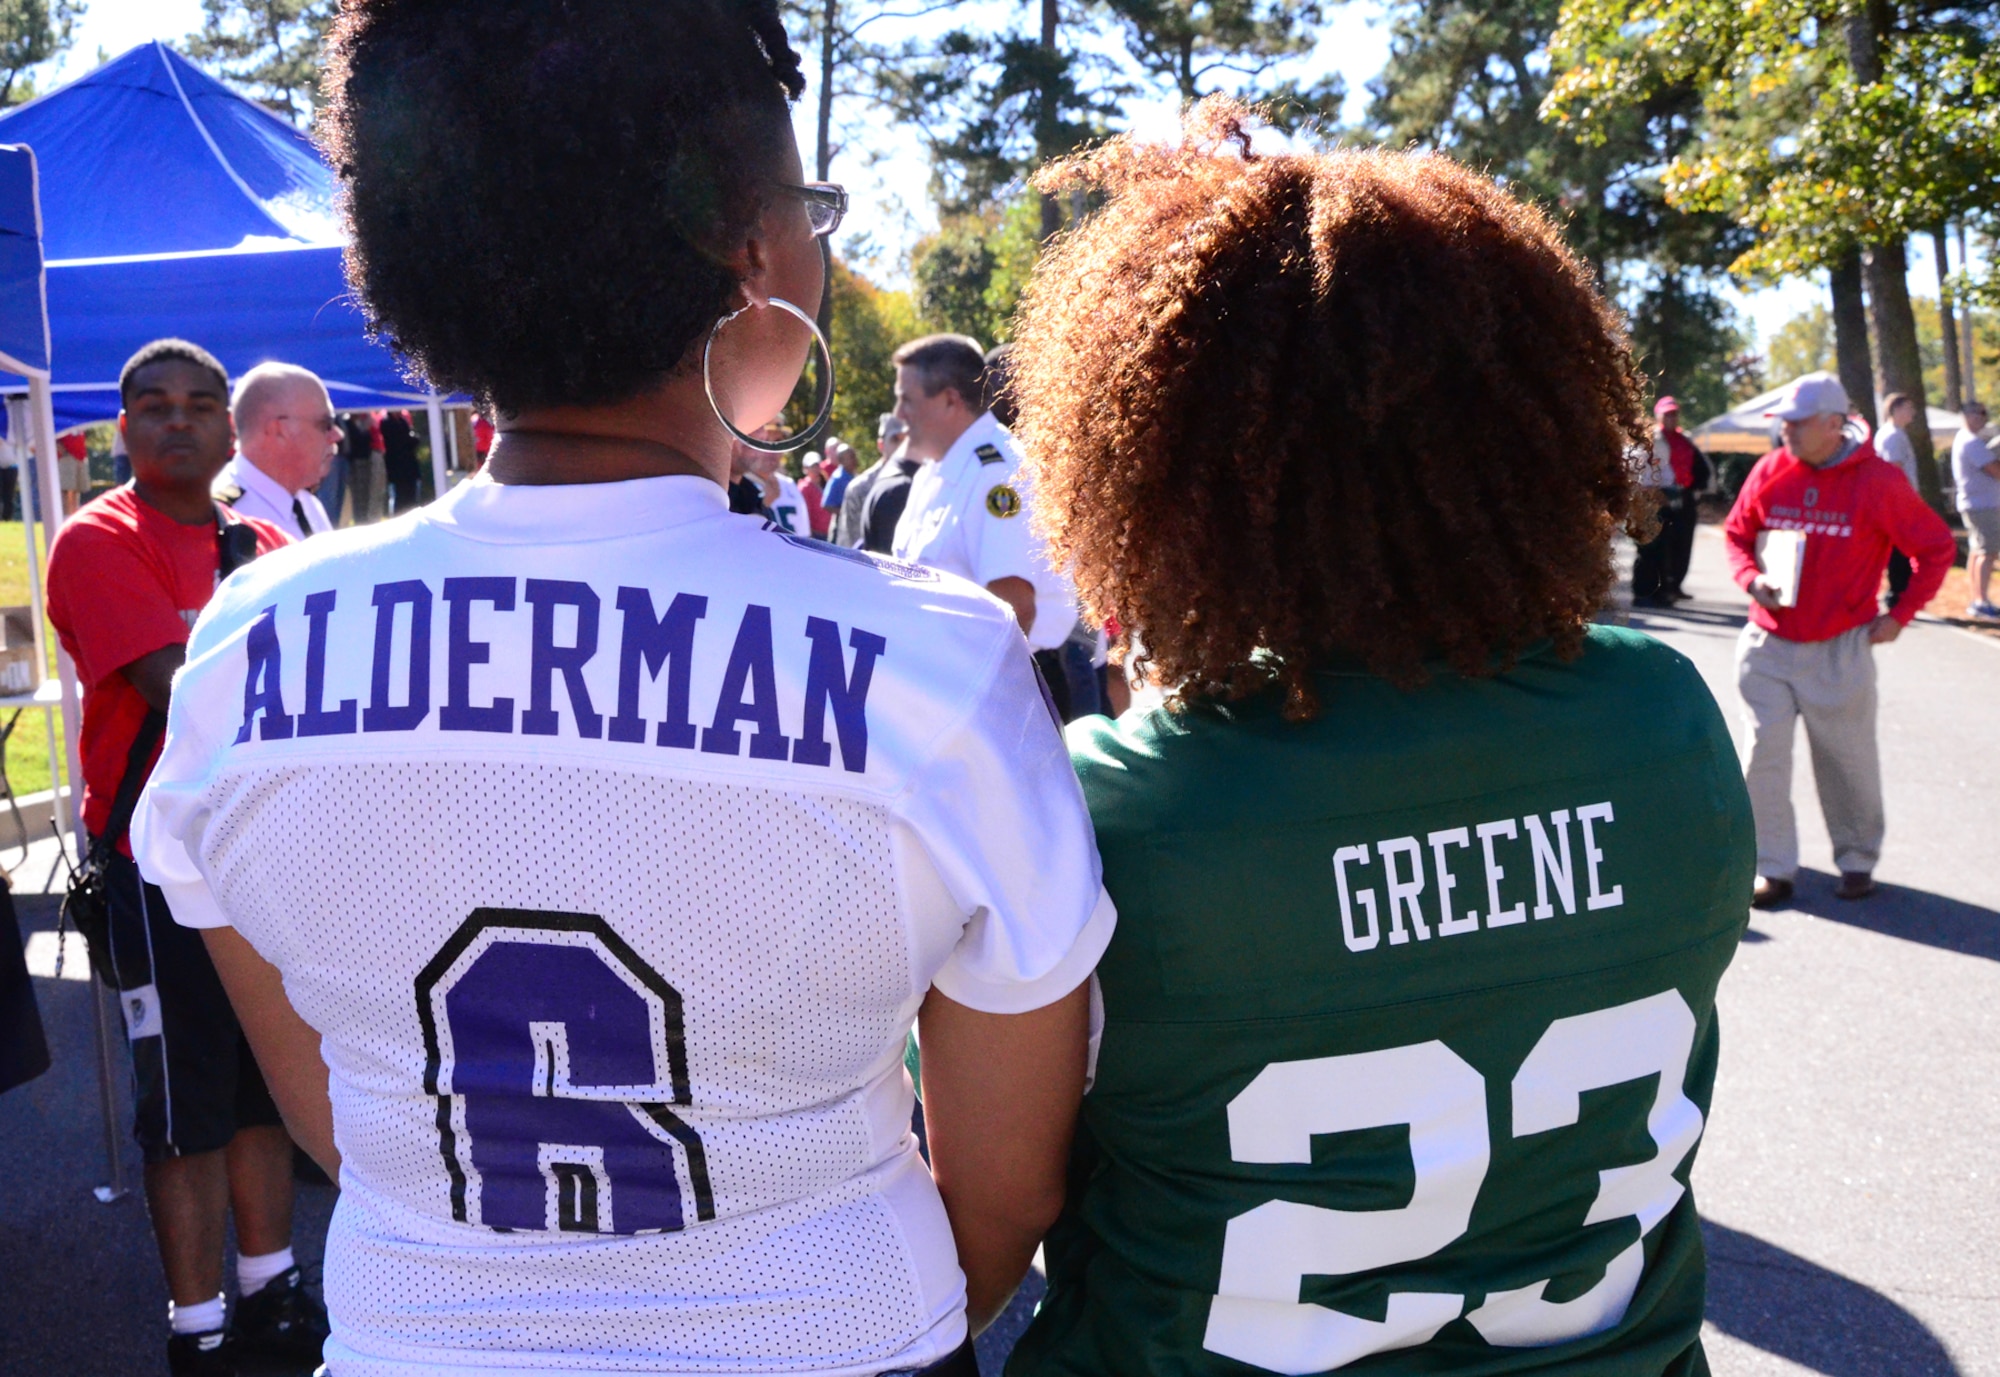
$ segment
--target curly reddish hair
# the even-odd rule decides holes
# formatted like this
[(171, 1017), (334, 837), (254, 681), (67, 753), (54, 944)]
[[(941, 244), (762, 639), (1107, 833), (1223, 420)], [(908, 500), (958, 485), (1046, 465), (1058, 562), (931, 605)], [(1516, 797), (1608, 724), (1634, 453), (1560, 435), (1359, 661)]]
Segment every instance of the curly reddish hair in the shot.
[(1399, 686), (1419, 685), (1435, 659), (1468, 676), (1498, 673), (1540, 641), (1574, 657), (1613, 582), (1612, 539), (1621, 526), (1648, 533), (1631, 459), (1651, 442), (1642, 384), (1621, 327), (1549, 220), (1445, 156), (1369, 151), (1268, 155), (1252, 152), (1250, 109), (1213, 97), (1191, 110), (1178, 147), (1123, 138), (1045, 169), (1036, 182), (1044, 191), (1089, 190), (1103, 207), (1047, 252), (1027, 293), (1011, 360), (1039, 525), (1095, 622), (1116, 621), (1120, 654), (1138, 647), (1149, 678), (1175, 689), (1175, 700), (1243, 697), (1279, 683), (1295, 720), (1318, 710), (1311, 673), (1332, 656), (1353, 657)]

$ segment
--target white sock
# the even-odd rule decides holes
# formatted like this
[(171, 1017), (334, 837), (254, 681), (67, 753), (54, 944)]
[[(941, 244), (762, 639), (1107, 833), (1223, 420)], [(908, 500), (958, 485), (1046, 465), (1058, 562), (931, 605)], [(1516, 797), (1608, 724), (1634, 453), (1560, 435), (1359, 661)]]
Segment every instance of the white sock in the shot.
[(249, 1296), (262, 1289), (268, 1282), (289, 1270), (295, 1265), (293, 1250), (288, 1246), (275, 1252), (257, 1256), (239, 1255), (237, 1267), (240, 1295)]
[(214, 1299), (191, 1305), (169, 1304), (170, 1329), (173, 1334), (200, 1334), (221, 1331), (224, 1326), (225, 1315), (224, 1298), (220, 1293)]

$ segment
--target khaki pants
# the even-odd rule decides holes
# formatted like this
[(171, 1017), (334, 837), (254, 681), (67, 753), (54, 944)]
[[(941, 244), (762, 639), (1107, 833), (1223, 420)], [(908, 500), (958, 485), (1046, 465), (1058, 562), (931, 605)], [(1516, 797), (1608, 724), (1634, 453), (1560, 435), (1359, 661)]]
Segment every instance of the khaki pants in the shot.
[(1737, 643), (1737, 676), (1751, 738), (1745, 772), (1756, 823), (1759, 876), (1792, 880), (1799, 865), (1799, 843), (1791, 798), (1795, 723), (1803, 717), (1821, 804), (1839, 870), (1872, 873), (1878, 861), (1885, 830), (1876, 724), (1877, 690), (1873, 650), (1866, 625), (1823, 642), (1789, 642), (1753, 624), (1746, 626)]

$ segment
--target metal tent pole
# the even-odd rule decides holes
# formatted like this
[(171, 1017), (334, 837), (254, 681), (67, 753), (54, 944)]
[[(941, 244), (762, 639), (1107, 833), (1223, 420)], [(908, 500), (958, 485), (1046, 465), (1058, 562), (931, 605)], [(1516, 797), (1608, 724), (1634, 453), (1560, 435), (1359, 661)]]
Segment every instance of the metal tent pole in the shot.
[(430, 429), (430, 443), (434, 485), (434, 497), (441, 498), (447, 491), (446, 451), (443, 427), (443, 413), (440, 395), (432, 391), (427, 396), (425, 402)]
[[(37, 512), (34, 495), (40, 484), (34, 480), (35, 466), (29, 398), (17, 395), (8, 399), (9, 435), (17, 451), (17, 484), (24, 536), (31, 605), (30, 614), (34, 653), (34, 682), (38, 687), (48, 675), (49, 658), (46, 634), (41, 560), (36, 537)], [(63, 792), (63, 773), (59, 766), (56, 713), (43, 712), (52, 795), (59, 802)], [(52, 817), (61, 818), (60, 807), (52, 807)]]
[[(107, 1166), (107, 1184), (94, 1188), (93, 1194), (102, 1203), (110, 1204), (128, 1195), (113, 1084), (112, 1030), (105, 989), (94, 973), (90, 985), (94, 1010), (93, 1026)], [(29, 408), (41, 491), (40, 511), (45, 550), (52, 550), (63, 520), (51, 393), (47, 379), (30, 376)], [(83, 857), (88, 844), (82, 818), (82, 778), (79, 747), (81, 704), (77, 675), (68, 655), (58, 647), (57, 661), (65, 763), (71, 785), (69, 821), (77, 856)]]

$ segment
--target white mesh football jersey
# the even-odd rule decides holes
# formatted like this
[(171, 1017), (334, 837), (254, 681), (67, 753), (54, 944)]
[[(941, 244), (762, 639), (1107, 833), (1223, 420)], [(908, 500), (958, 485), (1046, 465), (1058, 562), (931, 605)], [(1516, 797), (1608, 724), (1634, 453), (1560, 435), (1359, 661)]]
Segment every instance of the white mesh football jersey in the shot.
[[(1114, 925), (1081, 795), (1018, 632), (1002, 603), (964, 581), (788, 535), (727, 511), (723, 490), (704, 479), (677, 477), (592, 486), (508, 487), (479, 478), (407, 519), (323, 537), (256, 562), (223, 585), (196, 628), (173, 698), (167, 746), (134, 822), (137, 859), (187, 925), (232, 925), (283, 973), (290, 1001), (323, 1038), (344, 1188), (327, 1243), (328, 1358), (337, 1377), (551, 1370), (861, 1374), (927, 1364), (964, 1338), (963, 1286), (945, 1213), (912, 1139), (902, 1040), (930, 986), (978, 1010), (1018, 1013), (1050, 1003), (1086, 980)], [(809, 863), (773, 865), (757, 839), (776, 837)]]

